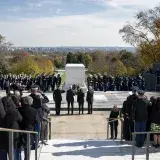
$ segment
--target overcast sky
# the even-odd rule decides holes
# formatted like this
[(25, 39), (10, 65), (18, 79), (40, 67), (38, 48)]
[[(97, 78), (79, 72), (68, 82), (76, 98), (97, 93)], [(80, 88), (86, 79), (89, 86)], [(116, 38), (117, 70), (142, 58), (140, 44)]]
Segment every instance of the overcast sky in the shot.
[(153, 7), (159, 5), (160, 0), (0, 0), (0, 34), (6, 37), (6, 39), (12, 43), (16, 46), (39, 46), (41, 47), (48, 46), (52, 47), (57, 46), (130, 46), (124, 42), (119, 34), (119, 31), (127, 21), (132, 21), (135, 15), (138, 11)]

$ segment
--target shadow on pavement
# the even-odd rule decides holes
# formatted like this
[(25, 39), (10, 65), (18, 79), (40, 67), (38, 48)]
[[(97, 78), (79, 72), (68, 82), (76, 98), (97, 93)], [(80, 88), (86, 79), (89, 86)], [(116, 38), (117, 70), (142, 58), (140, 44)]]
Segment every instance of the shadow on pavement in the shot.
[[(61, 152), (54, 153), (51, 155), (56, 156), (63, 156), (67, 155), (74, 156), (82, 156), (94, 158), (98, 158), (106, 156), (115, 156), (116, 159), (116, 156), (127, 156), (131, 157), (132, 155), (132, 147), (131, 145), (123, 144), (121, 146), (119, 142), (107, 141), (82, 141), (84, 142), (80, 142), (68, 143), (52, 145), (55, 147), (74, 147), (83, 146), (83, 149), (71, 151)], [(143, 148), (135, 148), (135, 156), (138, 155), (142, 155), (145, 159), (146, 149), (145, 147)], [(157, 149), (157, 152), (154, 148), (150, 147), (150, 153), (154, 153), (159, 152)], [(90, 148), (92, 147), (97, 147), (95, 148)]]

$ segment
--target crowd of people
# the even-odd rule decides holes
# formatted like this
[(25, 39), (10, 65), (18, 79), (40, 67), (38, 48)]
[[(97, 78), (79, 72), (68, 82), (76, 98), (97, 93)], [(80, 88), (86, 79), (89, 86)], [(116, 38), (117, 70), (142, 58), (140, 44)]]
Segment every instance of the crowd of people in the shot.
[(155, 74), (153, 75), (160, 76), (160, 68), (158, 68), (154, 71), (151, 67), (150, 69), (146, 71), (146, 73)]
[[(120, 114), (116, 105), (115, 105), (112, 112), (110, 114), (109, 120), (117, 119), (118, 117), (119, 116), (124, 119), (123, 124), (123, 140), (124, 138), (127, 142), (128, 141), (132, 140), (132, 133), (135, 132), (154, 132), (156, 133), (150, 135), (150, 140), (153, 140), (154, 142), (153, 146), (156, 148), (160, 147), (160, 134), (155, 132), (159, 132), (160, 132), (160, 97), (154, 97), (154, 96), (149, 99), (145, 96), (145, 92), (142, 90), (137, 89), (137, 87), (133, 87), (132, 90), (132, 94), (130, 91), (130, 94), (124, 102), (123, 107)], [(117, 138), (117, 134), (118, 120), (116, 120), (110, 122), (111, 134), (111, 138)], [(138, 147), (142, 147), (143, 146), (145, 142), (146, 136), (145, 134), (137, 134), (135, 140), (136, 144), (134, 144)]]
[[(19, 130), (34, 131), (38, 132), (38, 144), (40, 139), (44, 145), (45, 144), (47, 139), (48, 115), (50, 111), (46, 103), (48, 103), (49, 99), (47, 98), (43, 92), (39, 91), (37, 86), (35, 85), (31, 87), (31, 94), (28, 96), (22, 96), (19, 91), (15, 91), (13, 95), (8, 89), (6, 92), (6, 96), (1, 98), (0, 99), (0, 128), (14, 129)], [(24, 150), (25, 160), (27, 160), (27, 138), (26, 134), (18, 133), (14, 133), (14, 160), (21, 160), (21, 151)], [(7, 154), (9, 151), (9, 136), (7, 132), (0, 132), (0, 160), (7, 160)], [(35, 150), (36, 137), (30, 133), (31, 149)]]
[(57, 76), (53, 74), (51, 75), (41, 74), (43, 75), (38, 75), (34, 77), (30, 75), (23, 74), (17, 75), (11, 74), (5, 75), (1, 74), (0, 77), (0, 88), (1, 90), (5, 90), (9, 88), (9, 89), (14, 91), (17, 90), (21, 92), (24, 90), (30, 90), (32, 85), (36, 84), (37, 85), (39, 86), (40, 90), (44, 92), (49, 91), (54, 91), (56, 86), (57, 85), (61, 85), (61, 77), (59, 73)]
[(122, 77), (121, 76), (113, 77), (99, 74), (97, 75), (89, 75), (87, 78), (87, 83), (88, 87), (91, 86), (93, 87), (95, 91), (105, 91), (103, 92), (110, 91), (130, 91), (133, 86), (137, 86), (140, 89), (145, 90), (145, 82), (141, 75), (134, 77), (130, 77), (126, 76)]

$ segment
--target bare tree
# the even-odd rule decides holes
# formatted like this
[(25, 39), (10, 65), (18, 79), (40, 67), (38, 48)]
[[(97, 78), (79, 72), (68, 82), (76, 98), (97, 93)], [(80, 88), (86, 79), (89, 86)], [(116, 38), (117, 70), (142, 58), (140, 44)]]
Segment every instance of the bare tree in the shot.
[[(138, 47), (139, 50), (145, 52), (144, 49), (144, 48), (148, 50), (146, 51), (152, 53), (148, 55), (151, 55), (152, 62), (156, 62), (157, 60), (157, 56), (159, 53), (156, 48), (160, 46), (156, 44), (160, 41), (160, 28), (157, 26), (160, 26), (160, 6), (157, 7), (144, 11), (139, 12), (136, 16), (135, 19), (137, 20), (133, 23), (126, 22), (128, 23), (118, 32), (121, 34), (124, 41), (136, 47)], [(146, 55), (142, 54), (144, 55), (142, 56), (148, 56)], [(143, 45), (143, 49), (142, 47)]]

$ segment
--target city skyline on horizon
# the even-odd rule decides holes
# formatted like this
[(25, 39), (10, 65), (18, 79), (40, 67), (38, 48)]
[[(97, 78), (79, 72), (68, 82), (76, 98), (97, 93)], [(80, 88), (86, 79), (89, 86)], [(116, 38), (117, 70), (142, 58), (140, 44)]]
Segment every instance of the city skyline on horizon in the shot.
[(159, 0), (115, 0), (28, 0), (24, 1), (20, 0), (1, 0), (0, 3), (0, 34), (6, 37), (6, 40), (10, 42), (15, 46), (26, 47), (26, 46), (33, 47), (44, 47), (48, 46), (55, 47), (108, 47), (112, 46), (115, 47), (133, 47), (128, 44), (124, 42), (119, 32), (119, 31), (126, 23), (128, 21), (132, 22), (136, 13), (142, 10), (155, 7), (155, 6), (159, 5)]

